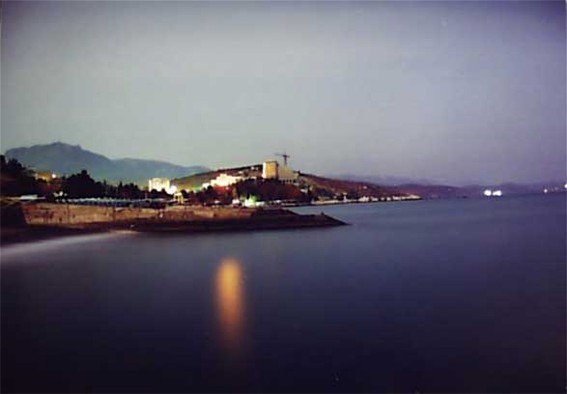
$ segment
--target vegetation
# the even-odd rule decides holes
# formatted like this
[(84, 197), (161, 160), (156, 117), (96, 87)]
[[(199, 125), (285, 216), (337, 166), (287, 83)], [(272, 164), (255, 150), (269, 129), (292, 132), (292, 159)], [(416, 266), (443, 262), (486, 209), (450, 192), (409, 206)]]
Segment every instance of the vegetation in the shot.
[[(22, 165), (15, 159), (11, 159), (7, 161), (5, 157), (1, 154), (0, 159), (0, 174), (1, 186), (0, 191), (3, 196), (19, 196), (29, 194), (34, 194), (49, 199), (53, 199), (56, 194), (70, 198), (106, 197), (132, 199), (145, 198), (145, 192), (140, 190), (138, 186), (132, 183), (126, 184), (119, 183), (117, 186), (109, 184), (106, 181), (102, 182), (98, 182), (93, 179), (85, 169), (80, 172), (67, 177), (53, 179), (48, 182), (44, 180), (35, 178), (33, 172)], [(154, 192), (153, 195), (163, 196), (162, 193)]]
[(277, 180), (268, 180), (248, 179), (236, 183), (234, 187), (238, 197), (249, 198), (253, 196), (257, 197), (260, 201), (286, 201), (309, 202), (311, 197), (307, 194), (302, 192), (300, 188), (291, 184), (285, 184)]
[(79, 174), (75, 174), (63, 179), (61, 190), (64, 196), (71, 198), (104, 197), (126, 199), (140, 199), (145, 197), (146, 193), (138, 188), (138, 186), (132, 183), (124, 184), (121, 182), (116, 186), (109, 184), (105, 181), (101, 182), (97, 182), (90, 176), (86, 170), (82, 170)]
[(0, 185), (1, 194), (5, 196), (16, 196), (30, 194), (39, 194), (42, 188), (39, 181), (34, 178), (33, 173), (14, 159), (6, 160), (5, 155), (0, 155)]

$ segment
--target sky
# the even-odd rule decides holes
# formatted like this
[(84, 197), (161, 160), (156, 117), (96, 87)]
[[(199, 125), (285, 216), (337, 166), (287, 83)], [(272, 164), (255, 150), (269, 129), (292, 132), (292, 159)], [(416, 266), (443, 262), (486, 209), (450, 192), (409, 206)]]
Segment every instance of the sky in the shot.
[(259, 163), (285, 151), (293, 168), (322, 175), (353, 174), (368, 176), (398, 176), (452, 183), (561, 180), (566, 179), (566, 46), (565, 5), (564, 1), (340, 2), (287, 2), (5, 1), (2, 8), (1, 43), (1, 149), (62, 141), (114, 158), (128, 157), (163, 160), (183, 165), (204, 165), (213, 168)]

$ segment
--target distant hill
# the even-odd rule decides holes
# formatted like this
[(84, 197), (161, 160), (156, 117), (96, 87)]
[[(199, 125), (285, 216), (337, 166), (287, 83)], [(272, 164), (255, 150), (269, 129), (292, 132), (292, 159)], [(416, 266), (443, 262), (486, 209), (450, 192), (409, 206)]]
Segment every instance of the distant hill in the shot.
[[(319, 176), (300, 172), (297, 181), (300, 187), (309, 187), (315, 194), (329, 198), (346, 195), (353, 196), (386, 197), (396, 195), (405, 195), (409, 193), (401, 192), (398, 188), (380, 186), (372, 183), (348, 180), (334, 179)], [(241, 176), (247, 178), (262, 178), (262, 164), (251, 165), (232, 168), (225, 168), (171, 180), (178, 189), (191, 190), (197, 189), (201, 187), (203, 183), (209, 182), (222, 173), (234, 176)]]
[(382, 186), (374, 183), (341, 179), (336, 179), (301, 173), (300, 176), (300, 181), (309, 186), (319, 194), (330, 196), (335, 195), (343, 195), (343, 194), (360, 197), (364, 196), (380, 198), (396, 195), (405, 195), (409, 194), (394, 187)]
[(396, 176), (380, 176), (348, 174), (332, 174), (327, 176), (328, 178), (333, 179), (338, 179), (349, 180), (359, 182), (364, 182), (378, 185), (387, 186), (397, 186), (406, 184), (410, 184), (431, 185), (437, 183), (429, 179), (419, 178), (415, 178)]
[(193, 190), (201, 187), (203, 183), (207, 183), (216, 178), (223, 173), (233, 176), (250, 177), (262, 177), (262, 164), (255, 164), (253, 165), (243, 166), (231, 168), (225, 168), (214, 170), (210, 170), (206, 172), (201, 172), (193, 175), (181, 177), (176, 179), (172, 179), (172, 184), (176, 186), (178, 189)]
[(395, 187), (398, 191), (409, 194), (415, 194), (420, 196), (425, 199), (453, 198), (472, 197), (482, 197), (484, 190), (488, 189), (493, 190), (501, 190), (503, 194), (507, 196), (514, 195), (520, 195), (537, 194), (542, 193), (545, 188), (550, 192), (565, 192), (564, 182), (554, 180), (543, 182), (521, 184), (517, 183), (481, 184), (458, 186), (444, 184), (440, 184), (434, 181), (423, 179), (414, 179), (401, 177), (344, 175), (339, 178), (362, 182), (368, 182), (374, 184), (384, 185), (388, 187)]
[(148, 179), (155, 177), (177, 178), (210, 170), (204, 166), (181, 166), (161, 161), (134, 159), (124, 159), (112, 160), (102, 155), (83, 149), (79, 146), (57, 142), (50, 144), (10, 149), (4, 154), (8, 158), (15, 158), (24, 165), (38, 171), (52, 171), (59, 175), (69, 175), (85, 169), (97, 180), (105, 180), (116, 183), (120, 181), (125, 182), (133, 182), (144, 186)]

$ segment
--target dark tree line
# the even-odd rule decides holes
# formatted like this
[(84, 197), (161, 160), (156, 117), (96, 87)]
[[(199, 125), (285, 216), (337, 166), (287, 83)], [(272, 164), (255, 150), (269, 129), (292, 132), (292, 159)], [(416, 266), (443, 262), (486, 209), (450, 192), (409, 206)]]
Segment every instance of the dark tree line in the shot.
[[(141, 199), (146, 197), (147, 193), (141, 190), (136, 184), (132, 183), (123, 184), (121, 181), (118, 185), (108, 184), (106, 181), (98, 182), (91, 177), (86, 170), (82, 170), (81, 172), (62, 179), (62, 185), (61, 190), (67, 198), (75, 198), (104, 197), (126, 199)], [(156, 193), (150, 193), (152, 196)]]
[(39, 181), (35, 179), (32, 172), (21, 164), (15, 159), (6, 160), (5, 155), (0, 155), (0, 176), (1, 194), (7, 196), (16, 196), (28, 194), (39, 194), (42, 188)]
[(283, 183), (277, 180), (261, 180), (249, 179), (237, 183), (234, 187), (238, 197), (243, 197), (247, 198), (253, 196), (257, 196), (261, 201), (294, 200), (300, 202), (309, 201), (311, 197), (307, 194), (303, 193), (296, 185), (288, 184)]
[[(55, 194), (62, 192), (64, 197), (70, 198), (108, 197), (112, 198), (135, 199), (145, 198), (147, 193), (141, 190), (137, 185), (132, 183), (113, 185), (109, 184), (105, 181), (101, 182), (95, 181), (85, 169), (79, 173), (71, 175), (67, 177), (58, 178), (48, 182), (34, 177), (33, 172), (14, 159), (6, 160), (5, 156), (0, 155), (0, 166), (1, 194), (7, 196), (18, 196), (28, 194), (36, 194), (47, 198), (52, 199)], [(148, 196), (155, 198), (164, 197), (164, 193), (152, 191)]]
[(233, 198), (238, 197), (233, 193), (233, 188), (216, 189), (211, 186), (208, 187), (196, 192), (192, 191), (188, 192), (184, 190), (181, 191), (183, 197), (186, 204), (195, 205), (212, 205), (210, 204), (231, 205)]

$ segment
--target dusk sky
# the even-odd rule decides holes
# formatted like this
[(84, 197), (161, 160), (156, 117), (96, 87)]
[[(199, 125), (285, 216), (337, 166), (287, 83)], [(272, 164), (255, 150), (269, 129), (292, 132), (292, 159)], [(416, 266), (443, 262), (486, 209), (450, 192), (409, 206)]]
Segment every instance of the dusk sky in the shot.
[(302, 2), (38, 2), (3, 2), (1, 49), (1, 149), (59, 141), (77, 145), (112, 158), (130, 157), (163, 160), (184, 165), (204, 165), (213, 168), (257, 163), (274, 158), (274, 152), (288, 151), (293, 168), (322, 175), (345, 174), (412, 177), (452, 183), (559, 180), (566, 178), (566, 53), (565, 2)]

